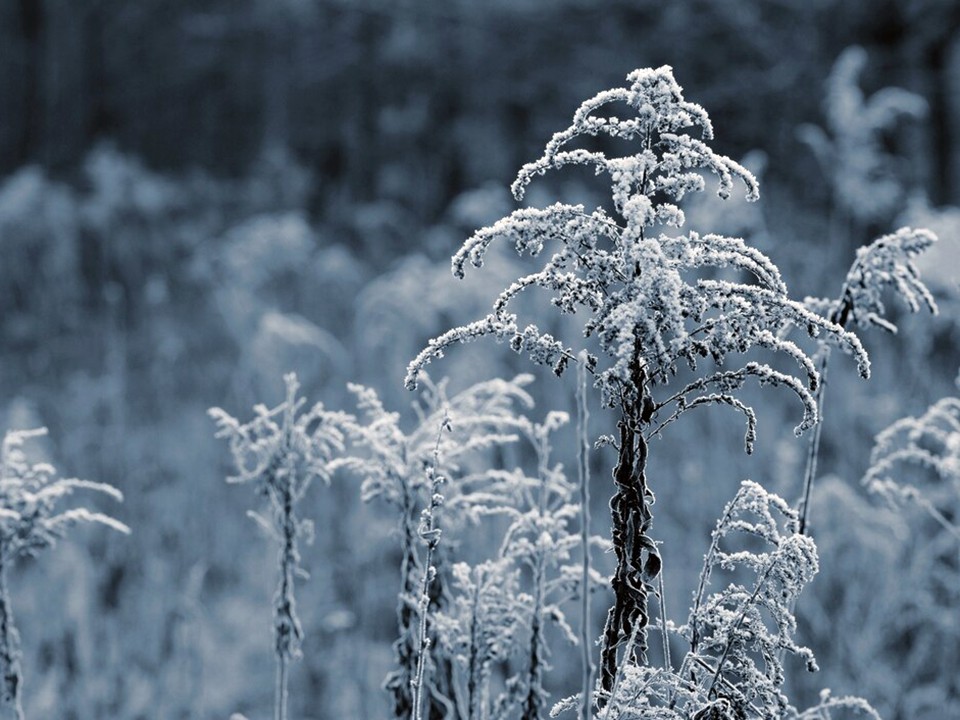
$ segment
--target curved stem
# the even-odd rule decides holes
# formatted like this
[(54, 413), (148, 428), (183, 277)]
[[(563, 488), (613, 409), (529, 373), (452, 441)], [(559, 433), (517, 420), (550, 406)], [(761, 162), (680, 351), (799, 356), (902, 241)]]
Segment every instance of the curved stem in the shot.
[(820, 377), (820, 381), (814, 395), (819, 415), (819, 420), (813, 428), (809, 443), (804, 477), (803, 494), (799, 512), (799, 534), (805, 534), (809, 521), (809, 508), (812, 489), (815, 482), (821, 435), (824, 419), (822, 410), (825, 397), (825, 390), (827, 379), (827, 370), (830, 351), (829, 346), (823, 345), (821, 349), (821, 356), (818, 363), (818, 370)]
[(713, 697), (714, 688), (722, 676), (723, 667), (734, 643), (734, 635), (739, 629), (746, 617), (748, 610), (756, 601), (764, 584), (779, 560), (779, 556), (775, 556), (767, 567), (763, 574), (758, 580), (757, 584), (749, 599), (744, 605), (729, 633), (723, 652), (719, 660), (709, 687), (707, 691), (707, 697)]
[(711, 544), (704, 559), (694, 600), (694, 605), (691, 611), (691, 647), (682, 664), (679, 675), (683, 676), (687, 661), (691, 657), (695, 659), (700, 639), (699, 612), (714, 563), (714, 557), (718, 549), (720, 536), (718, 530), (727, 523), (736, 508), (741, 495), (744, 491), (742, 486), (732, 501), (728, 504), (724, 514), (718, 523), (717, 528), (712, 535)]

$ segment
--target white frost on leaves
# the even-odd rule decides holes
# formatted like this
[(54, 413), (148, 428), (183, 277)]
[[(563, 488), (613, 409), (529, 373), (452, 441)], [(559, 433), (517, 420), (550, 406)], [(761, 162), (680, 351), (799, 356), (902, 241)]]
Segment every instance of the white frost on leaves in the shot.
[(863, 224), (887, 220), (903, 203), (904, 187), (898, 172), (898, 159), (884, 149), (883, 139), (903, 118), (924, 118), (928, 109), (926, 101), (920, 96), (900, 88), (886, 87), (867, 98), (859, 86), (860, 76), (867, 64), (867, 52), (860, 46), (850, 46), (838, 57), (827, 83), (826, 130), (813, 125), (803, 125), (798, 132), (799, 138), (811, 148), (841, 208), (853, 218)]
[[(718, 176), (720, 197), (729, 197), (738, 182), (745, 187), (747, 200), (758, 199), (758, 185), (752, 174), (736, 162), (714, 153), (706, 143), (713, 133), (706, 111), (684, 99), (669, 66), (630, 73), (628, 86), (602, 92), (580, 105), (569, 128), (553, 136), (540, 159), (523, 167), (512, 189), (519, 200), (532, 178), (568, 164), (586, 164), (609, 177), (615, 215), (561, 202), (546, 208), (524, 208), (475, 233), (452, 258), (453, 274), (462, 278), (467, 264), (480, 266), (492, 241), (511, 243), (521, 255), (547, 258), (540, 269), (516, 280), (499, 295), (489, 316), (435, 337), (409, 365), (405, 384), (413, 388), (423, 368), (452, 345), (491, 336), (561, 374), (578, 351), (532, 324), (522, 323), (511, 309), (513, 300), (531, 287), (547, 290), (560, 313), (585, 313), (584, 336), (597, 338), (601, 357), (589, 356), (590, 369), (608, 407), (631, 402), (649, 389), (637, 385), (666, 384), (683, 363), (694, 369), (702, 357), (721, 365), (731, 356), (759, 347), (789, 355), (798, 363), (806, 383), (770, 371), (741, 368), (740, 375), (773, 379), (795, 391), (805, 406), (800, 431), (817, 422), (816, 404), (806, 387), (814, 388), (819, 380), (812, 361), (797, 343), (784, 338), (784, 329), (795, 326), (854, 355), (862, 375), (870, 373), (867, 355), (855, 335), (791, 298), (774, 262), (741, 239), (691, 232), (675, 235), (665, 231), (683, 226), (685, 216), (679, 204), (686, 194), (704, 190), (704, 172)], [(582, 149), (565, 149), (572, 140), (597, 134), (636, 141), (636, 153), (614, 158)], [(715, 268), (730, 268), (744, 275), (742, 283), (698, 277)], [(614, 101), (630, 109), (630, 118), (604, 117), (595, 114)], [(690, 407), (717, 401), (737, 406), (727, 398), (706, 396), (686, 403)], [(688, 129), (699, 130), (702, 140), (687, 134)]]
[(227, 482), (252, 485), (258, 494), (269, 498), (269, 517), (250, 510), (247, 515), (279, 544), (278, 565), (280, 578), (273, 601), (275, 651), (280, 661), (299, 658), (303, 632), (296, 608), (294, 577), (307, 575), (300, 565), (299, 541), (312, 542), (314, 531), (312, 520), (297, 517), (297, 505), (303, 498), (315, 478), (328, 483), (332, 472), (332, 459), (344, 451), (346, 414), (327, 411), (320, 402), (306, 409), (306, 399), (298, 396), (299, 382), (293, 373), (284, 376), (286, 399), (274, 408), (259, 404), (254, 407), (254, 418), (244, 424), (220, 408), (210, 408), (209, 413), (218, 425), (216, 437), (228, 440), (235, 467), (235, 474), (227, 478)]
[(813, 312), (827, 315), (842, 326), (852, 319), (859, 327), (876, 327), (896, 334), (897, 327), (884, 317), (886, 309), (882, 299), (883, 291), (892, 287), (911, 312), (915, 313), (926, 307), (934, 316), (939, 311), (933, 295), (921, 279), (914, 259), (937, 242), (937, 236), (929, 230), (904, 227), (894, 233), (880, 237), (872, 243), (857, 250), (856, 258), (846, 277), (839, 300), (832, 302), (816, 298), (806, 298), (806, 305)]
[(957, 521), (958, 498), (960, 498), (960, 398), (947, 397), (938, 401), (919, 417), (906, 417), (896, 422), (877, 435), (869, 469), (862, 480), (866, 486), (895, 506), (904, 500), (916, 504), (956, 540), (960, 542), (960, 525)]
[(69, 527), (81, 523), (97, 523), (125, 533), (131, 532), (127, 526), (109, 515), (84, 508), (58, 509), (58, 502), (78, 490), (89, 490), (106, 495), (117, 501), (122, 501), (122, 494), (113, 485), (72, 478), (58, 478), (54, 467), (48, 463), (33, 463), (28, 458), (23, 446), (28, 440), (47, 434), (46, 428), (31, 430), (11, 430), (5, 434), (0, 452), (0, 554), (3, 560), (32, 556), (39, 551), (52, 545)]

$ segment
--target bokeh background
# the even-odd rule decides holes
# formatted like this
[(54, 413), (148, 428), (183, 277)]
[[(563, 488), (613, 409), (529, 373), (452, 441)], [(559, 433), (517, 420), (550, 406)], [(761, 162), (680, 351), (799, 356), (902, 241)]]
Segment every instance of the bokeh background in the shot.
[[(816, 649), (823, 672), (790, 680), (796, 701), (813, 699), (819, 686), (866, 696), (890, 719), (945, 717), (960, 707), (960, 571), (956, 557), (925, 557), (923, 517), (877, 504), (859, 487), (876, 431), (952, 392), (960, 361), (960, 4), (949, 0), (482, 0), (6, 0), (0, 6), (0, 401), (7, 427), (50, 427), (42, 453), (68, 474), (114, 483), (127, 497), (113, 512), (134, 529), (129, 538), (87, 529), (12, 574), (13, 601), (23, 635), (27, 716), (68, 720), (269, 717), (272, 700), (270, 617), (274, 550), (244, 515), (257, 498), (224, 482), (230, 459), (205, 412), (213, 404), (246, 418), (254, 401), (280, 402), (283, 372), (297, 371), (308, 398), (351, 410), (350, 380), (374, 386), (390, 408), (411, 416), (401, 376), (429, 336), (482, 315), (505, 280), (521, 275), (524, 261), (507, 252), (460, 284), (449, 275), (449, 256), (472, 231), (514, 209), (506, 186), (587, 96), (616, 85), (634, 68), (670, 64), (687, 97), (705, 106), (714, 122), (717, 150), (749, 165), (761, 179), (761, 202), (698, 200), (688, 212), (692, 227), (746, 236), (779, 264), (794, 295), (836, 295), (857, 247), (904, 224), (934, 228), (943, 241), (920, 265), (942, 308), (939, 317), (910, 316), (892, 302), (899, 335), (863, 334), (874, 363), (874, 379), (864, 383), (841, 358), (832, 365), (812, 530), (823, 554), (821, 574), (800, 606), (801, 638)], [(317, 539), (303, 556), (312, 578), (300, 590), (306, 656), (291, 672), (291, 708), (295, 718), (384, 718), (389, 704), (378, 686), (390, 664), (399, 558), (387, 509), (361, 505), (355, 478), (313, 488), (303, 511), (317, 522)], [(742, 428), (723, 410), (691, 416), (654, 445), (651, 481), (658, 495), (654, 535), (664, 541), (672, 615), (681, 622), (710, 528), (742, 478), (752, 477), (794, 501), (799, 494), (806, 444), (791, 435), (800, 408), (775, 390), (757, 396), (761, 427), (756, 457), (742, 455)], [(452, 375), (452, 386), (527, 369), (508, 349), (489, 342), (454, 351), (433, 372)], [(532, 205), (564, 199), (598, 205), (605, 189), (588, 174), (570, 171), (536, 185)], [(546, 376), (535, 381), (536, 414), (572, 408), (573, 382)], [(551, 682), (555, 698), (576, 688), (578, 653), (557, 645)], [(597, 524), (602, 525), (611, 456), (593, 459)], [(592, 434), (612, 432), (614, 420), (595, 407)]]

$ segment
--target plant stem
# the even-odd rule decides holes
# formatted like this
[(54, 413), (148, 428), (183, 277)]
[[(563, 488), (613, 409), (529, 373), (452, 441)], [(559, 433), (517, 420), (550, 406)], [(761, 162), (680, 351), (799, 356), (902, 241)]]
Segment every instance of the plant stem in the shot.
[(578, 364), (577, 395), (578, 468), (579, 472), (582, 558), (581, 593), (581, 614), (582, 690), (580, 712), (581, 720), (590, 720), (592, 713), (591, 695), (593, 683), (593, 666), (591, 654), (590, 611), (590, 554), (589, 550), (590, 524), (590, 505), (589, 484), (590, 480), (589, 459), (588, 428), (589, 416), (586, 397), (586, 353), (582, 352)]
[(413, 688), (413, 720), (423, 720), (423, 686), (426, 667), (426, 659), (430, 646), (430, 640), (427, 636), (427, 624), (430, 601), (429, 588), (437, 572), (433, 564), (434, 554), (440, 540), (440, 530), (437, 526), (437, 513), (443, 500), (440, 494), (443, 478), (439, 473), (440, 455), (440, 447), (443, 431), (450, 428), (450, 417), (444, 410), (433, 453), (433, 461), (427, 472), (430, 482), (430, 498), (423, 512), (418, 533), (426, 545), (427, 549), (422, 575), (418, 606), (419, 612), (418, 654), (415, 678), (411, 682)]
[(475, 573), (475, 582), (471, 612), (471, 626), (468, 671), (468, 685), (467, 689), (469, 714), (468, 720), (480, 720), (480, 691), (482, 684), (482, 661), (480, 657), (480, 625), (479, 612), (480, 597), (483, 580), (479, 573)]
[(543, 557), (542, 553), (538, 555), (534, 573), (534, 606), (531, 621), (530, 656), (529, 661), (527, 695), (523, 705), (522, 720), (539, 720), (542, 702), (543, 691), (542, 686), (543, 664), (541, 657), (541, 650), (543, 643), (543, 630), (541, 619), (543, 612), (543, 595), (544, 569)]
[(293, 643), (297, 640), (296, 620), (294, 614), (293, 585), (294, 581), (293, 574), (297, 561), (296, 538), (296, 522), (293, 516), (293, 505), (292, 488), (286, 483), (281, 489), (283, 506), (282, 515), (283, 544), (280, 554), (280, 582), (277, 593), (277, 607), (275, 611), (276, 650), (277, 658), (277, 682), (275, 702), (275, 720), (286, 720), (288, 696), (287, 661), (294, 651)]
[(287, 664), (286, 657), (281, 654), (278, 657), (276, 679), (276, 691), (275, 712), (274, 714), (275, 720), (286, 720), (287, 714)]
[(412, 683), (413, 687), (413, 707), (415, 720), (422, 720), (423, 686), (426, 664), (426, 657), (430, 648), (430, 640), (427, 636), (427, 614), (429, 607), (429, 587), (434, 569), (432, 565), (434, 547), (429, 542), (423, 570), (418, 607), (419, 613), (418, 654), (416, 672)]
[[(534, 599), (531, 621), (531, 632), (526, 697), (523, 704), (521, 720), (539, 720), (543, 702), (544, 693), (542, 680), (544, 665), (542, 658), (544, 649), (542, 617), (543, 613), (546, 564), (545, 552), (538, 538), (532, 578)], [(538, 475), (539, 483), (537, 505), (537, 527), (543, 527), (547, 511), (549, 471), (548, 462), (550, 449), (545, 430), (541, 433), (535, 430), (533, 435), (538, 461)]]
[(20, 659), (19, 637), (14, 624), (12, 609), (7, 583), (7, 571), (5, 559), (0, 551), (0, 672), (2, 672), (2, 700), (3, 710), (0, 718), (12, 718), (12, 720), (24, 720), (20, 694), (22, 682)]
[(808, 451), (804, 477), (803, 496), (800, 507), (799, 518), (799, 534), (805, 534), (809, 521), (809, 508), (812, 488), (815, 481), (823, 422), (823, 414), (822, 410), (825, 397), (825, 390), (827, 379), (827, 372), (830, 349), (827, 345), (822, 345), (818, 369), (820, 381), (815, 392), (815, 399), (818, 410), (819, 420), (812, 429), (812, 434), (808, 446)]
[[(647, 445), (639, 426), (641, 415), (638, 409), (631, 407), (620, 423), (620, 453), (614, 474), (617, 490), (610, 502), (612, 521), (612, 540), (618, 563), (611, 585), (615, 595), (614, 602), (608, 613), (604, 631), (601, 655), (600, 682), (602, 691), (611, 694), (620, 662), (646, 665), (646, 628), (649, 623), (647, 600), (647, 584), (659, 571), (659, 558), (656, 546), (647, 534), (652, 518), (649, 507), (653, 497), (646, 485), (645, 471), (647, 456)], [(618, 648), (631, 637), (635, 637), (621, 661), (618, 655)]]
[(396, 477), (401, 495), (401, 517), (400, 522), (402, 559), (400, 568), (401, 580), (397, 609), (398, 636), (393, 645), (397, 668), (387, 676), (385, 687), (393, 697), (394, 718), (410, 718), (413, 714), (412, 682), (416, 675), (417, 648), (416, 644), (417, 632), (414, 626), (417, 597), (417, 585), (415, 574), (418, 563), (416, 551), (416, 540), (415, 499), (407, 483), (402, 478)]

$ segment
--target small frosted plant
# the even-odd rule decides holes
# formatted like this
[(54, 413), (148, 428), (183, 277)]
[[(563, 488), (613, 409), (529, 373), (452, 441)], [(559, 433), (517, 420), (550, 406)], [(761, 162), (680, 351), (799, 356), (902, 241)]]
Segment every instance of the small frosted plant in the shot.
[(71, 478), (58, 478), (55, 468), (49, 463), (31, 463), (24, 448), (26, 441), (47, 434), (46, 428), (31, 430), (7, 431), (0, 452), (0, 672), (2, 676), (2, 695), (0, 699), (0, 717), (23, 720), (20, 638), (14, 622), (7, 582), (8, 568), (19, 558), (32, 557), (50, 546), (72, 526), (81, 523), (98, 523), (124, 533), (131, 532), (128, 527), (111, 516), (80, 507), (65, 509), (59, 507), (60, 501), (77, 490), (89, 490), (105, 494), (118, 501), (122, 500), (121, 492), (109, 484)]
[[(864, 477), (864, 482), (868, 488), (896, 506), (905, 501), (914, 503), (940, 525), (956, 542), (960, 542), (960, 445), (960, 398), (948, 397), (938, 401), (919, 417), (908, 417), (897, 421), (878, 435), (871, 457), (871, 465)], [(930, 477), (936, 480), (932, 483), (923, 481)]]
[[(582, 600), (607, 581), (589, 565), (589, 548), (596, 546), (607, 550), (610, 545), (581, 526), (584, 514), (574, 499), (579, 487), (567, 478), (563, 466), (551, 460), (552, 435), (569, 422), (566, 412), (550, 412), (540, 424), (521, 417), (518, 430), (533, 448), (537, 462), (536, 476), (529, 476), (518, 470), (512, 471), (510, 481), (516, 491), (514, 498), (507, 497), (498, 512), (509, 519), (497, 557), (472, 569), (485, 577), (493, 572), (502, 576), (495, 584), (514, 586), (518, 572), (524, 579), (524, 592), (513, 608), (513, 618), (521, 623), (522, 637), (513, 621), (499, 626), (489, 624), (487, 632), (501, 635), (501, 645), (511, 647), (521, 658), (518, 671), (506, 680), (505, 690), (493, 703), (493, 717), (512, 717), (517, 713), (522, 720), (538, 720), (542, 715), (547, 696), (543, 679), (549, 667), (550, 650), (545, 636), (549, 625), (556, 626), (571, 646), (586, 639), (586, 648), (592, 647), (593, 638), (579, 638), (566, 619), (565, 604), (578, 597)], [(588, 551), (576, 558), (582, 547)]]
[[(882, 296), (891, 288), (913, 314), (925, 308), (935, 315), (939, 310), (932, 294), (920, 278), (920, 273), (913, 260), (938, 240), (929, 230), (904, 227), (892, 234), (886, 235), (859, 249), (842, 286), (839, 297), (834, 300), (807, 298), (805, 302), (812, 310), (828, 317), (831, 321), (844, 328), (852, 322), (861, 328), (876, 328), (895, 334), (898, 328), (884, 316), (888, 313)], [(800, 512), (800, 533), (807, 532), (810, 498), (815, 479), (822, 425), (818, 423), (810, 436)], [(815, 392), (816, 401), (822, 412), (830, 347), (822, 342), (818, 354), (818, 370), (822, 379)]]
[(811, 148), (832, 190), (840, 211), (862, 226), (887, 220), (897, 211), (904, 198), (904, 188), (896, 173), (897, 158), (883, 149), (883, 134), (893, 129), (904, 118), (922, 119), (928, 110), (925, 100), (914, 93), (895, 87), (884, 88), (867, 98), (859, 86), (859, 79), (869, 59), (863, 47), (853, 46), (846, 49), (837, 59), (827, 84), (827, 96), (825, 106), (827, 131), (812, 125), (803, 125), (799, 131), (800, 139)]
[[(894, 688), (889, 688), (888, 674), (880, 674), (875, 693), (904, 718), (942, 718), (943, 708), (960, 706), (960, 686), (956, 670), (960, 663), (960, 628), (956, 621), (960, 598), (960, 397), (944, 397), (917, 417), (904, 417), (878, 434), (871, 458), (871, 464), (862, 481), (870, 491), (886, 502), (910, 533), (906, 538), (900, 537), (892, 564), (897, 568), (896, 579), (878, 602), (872, 595), (868, 600), (875, 624), (884, 629), (877, 641), (878, 671), (886, 670), (898, 679)], [(864, 601), (845, 599), (859, 615)]]
[(454, 660), (454, 694), (458, 717), (464, 720), (483, 720), (489, 717), (489, 680), (493, 664), (505, 661), (520, 651), (523, 620), (529, 613), (532, 597), (519, 592), (519, 570), (508, 558), (485, 562), (473, 567), (460, 562), (453, 567), (454, 600), (450, 608), (437, 614), (435, 621), (439, 645)]
[[(751, 452), (756, 433), (754, 412), (736, 394), (748, 378), (790, 389), (805, 408), (797, 433), (812, 427), (819, 417), (812, 391), (820, 380), (813, 360), (782, 332), (792, 324), (855, 355), (862, 376), (870, 374), (866, 354), (856, 337), (834, 322), (790, 298), (775, 263), (741, 239), (676, 230), (684, 225), (683, 198), (706, 187), (705, 173), (717, 177), (719, 196), (729, 198), (737, 181), (744, 186), (748, 201), (758, 198), (757, 181), (745, 168), (708, 147), (714, 131), (704, 108), (685, 100), (669, 66), (631, 72), (627, 86), (602, 92), (580, 105), (569, 128), (553, 136), (540, 159), (523, 167), (512, 187), (518, 201), (534, 177), (568, 165), (584, 165), (609, 178), (613, 215), (601, 208), (588, 212), (582, 205), (556, 204), (544, 209), (523, 208), (474, 234), (453, 257), (453, 274), (463, 277), (467, 263), (480, 268), (489, 245), (497, 240), (512, 243), (519, 253), (547, 257), (541, 268), (515, 281), (499, 295), (486, 318), (449, 331), (431, 341), (408, 368), (407, 386), (414, 387), (422, 367), (454, 345), (491, 336), (561, 375), (578, 350), (530, 323), (522, 324), (511, 302), (530, 288), (545, 290), (560, 313), (584, 313), (585, 358), (604, 403), (619, 414), (618, 454), (611, 505), (616, 570), (612, 582), (614, 597), (602, 636), (599, 678), (601, 706), (609, 698), (622, 663), (646, 664), (649, 591), (654, 591), (661, 566), (660, 553), (651, 535), (653, 495), (646, 478), (648, 440), (692, 408), (723, 404), (742, 412), (747, 420), (746, 449)], [(797, 362), (800, 378), (755, 361), (741, 363), (734, 357), (756, 348), (783, 353)], [(616, 158), (570, 144), (598, 135), (632, 142), (635, 151)], [(675, 391), (657, 392), (657, 387), (670, 385), (682, 364), (696, 373), (696, 379)], [(698, 368), (704, 358), (734, 368), (705, 373)], [(624, 108), (626, 116), (596, 114), (614, 103)], [(741, 275), (737, 280), (714, 277), (718, 268)]]
[[(718, 521), (704, 562), (687, 623), (679, 628), (668, 622), (665, 629), (686, 640), (689, 648), (677, 669), (667, 660), (661, 668), (629, 662), (620, 667), (607, 702), (597, 716), (599, 720), (787, 720), (837, 718), (846, 713), (879, 719), (872, 707), (860, 698), (832, 696), (825, 690), (816, 706), (801, 712), (792, 706), (783, 692), (785, 652), (800, 658), (811, 671), (817, 668), (812, 652), (793, 641), (796, 625), (792, 609), (795, 599), (818, 571), (818, 558), (813, 539), (799, 533), (797, 513), (781, 498), (768, 492), (755, 482), (745, 481)], [(709, 592), (711, 581), (721, 572), (728, 574), (732, 580), (721, 590)], [(554, 709), (554, 715), (568, 708), (570, 701), (561, 702)]]
[[(446, 606), (448, 598), (449, 558), (464, 527), (515, 503), (516, 490), (511, 474), (489, 468), (472, 469), (487, 451), (500, 449), (516, 441), (523, 426), (519, 410), (533, 405), (526, 388), (533, 378), (525, 374), (511, 380), (498, 379), (480, 383), (449, 397), (444, 384), (427, 381), (416, 408), (418, 419), (411, 430), (403, 429), (400, 415), (385, 408), (374, 390), (354, 384), (349, 387), (357, 398), (358, 418), (345, 425), (352, 444), (351, 454), (334, 462), (362, 478), (361, 497), (365, 502), (382, 501), (392, 507), (399, 515), (399, 539), (401, 548), (400, 587), (397, 610), (398, 637), (394, 644), (396, 667), (386, 678), (385, 686), (392, 696), (394, 718), (415, 717), (414, 688), (418, 688), (426, 707), (419, 707), (425, 718), (443, 717), (452, 701), (452, 668), (444, 657), (432, 657), (433, 674), (420, 678), (423, 633), (432, 638), (431, 616)], [(429, 525), (437, 520), (439, 479), (443, 485), (444, 544), (438, 546), (439, 530)], [(424, 577), (429, 576), (429, 603), (425, 613), (422, 607)]]
[[(702, 702), (730, 704), (745, 713), (751, 704), (758, 709), (757, 716), (783, 717), (790, 706), (780, 689), (785, 676), (780, 652), (786, 651), (802, 658), (811, 672), (817, 668), (811, 651), (796, 644), (792, 638), (797, 628), (792, 612), (793, 601), (818, 571), (817, 551), (812, 540), (798, 532), (797, 514), (782, 499), (747, 480), (726, 508), (713, 533), (687, 625), (682, 631), (690, 640), (690, 649), (679, 672), (681, 677), (689, 676), (698, 688)], [(708, 596), (704, 594), (716, 569), (731, 571), (741, 569), (755, 577), (752, 586), (732, 583), (726, 589)], [(721, 544), (746, 536), (759, 543), (760, 550), (740, 540), (740, 547), (726, 548)]]
[(331, 458), (343, 451), (345, 415), (326, 411), (319, 403), (304, 411), (306, 399), (297, 396), (299, 384), (294, 374), (284, 376), (286, 400), (272, 409), (260, 404), (254, 407), (254, 420), (242, 423), (219, 408), (209, 410), (218, 427), (216, 437), (228, 439), (237, 474), (227, 478), (227, 482), (252, 485), (259, 495), (266, 496), (269, 502), (268, 516), (251, 511), (247, 514), (280, 545), (277, 559), (279, 579), (273, 602), (274, 651), (277, 663), (274, 716), (276, 720), (286, 720), (288, 697), (288, 664), (299, 657), (303, 633), (296, 609), (294, 578), (307, 576), (300, 564), (299, 541), (313, 539), (312, 521), (297, 517), (297, 507), (315, 478), (329, 483)]

